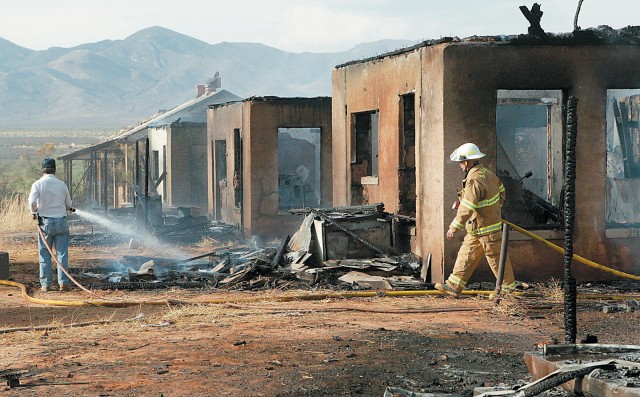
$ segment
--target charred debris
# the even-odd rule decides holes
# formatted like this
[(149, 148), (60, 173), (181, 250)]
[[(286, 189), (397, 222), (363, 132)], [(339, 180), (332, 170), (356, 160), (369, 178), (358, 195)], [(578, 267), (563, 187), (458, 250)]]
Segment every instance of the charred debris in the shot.
[(214, 288), (230, 290), (301, 289), (364, 290), (371, 289), (392, 289), (399, 290), (432, 289), (431, 284), (425, 283), (428, 264), (415, 254), (398, 252), (395, 248), (395, 227), (399, 224), (416, 224), (414, 219), (384, 212), (384, 204), (378, 204), (361, 206), (291, 210), (290, 213), (300, 215), (302, 219), (299, 229), (292, 235), (261, 244), (254, 238), (246, 238), (238, 228), (230, 225), (204, 222), (193, 219), (156, 232), (164, 241), (185, 240), (189, 235), (204, 236), (223, 244), (222, 248), (193, 257), (181, 260), (150, 256), (124, 256), (118, 265), (86, 271), (78, 275), (91, 289), (155, 289), (171, 287), (196, 288)]

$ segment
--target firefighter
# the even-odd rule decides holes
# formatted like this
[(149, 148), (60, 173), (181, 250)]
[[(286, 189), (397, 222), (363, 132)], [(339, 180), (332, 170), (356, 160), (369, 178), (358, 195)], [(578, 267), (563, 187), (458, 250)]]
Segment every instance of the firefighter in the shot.
[[(458, 199), (453, 208), (458, 210), (455, 218), (451, 223), (446, 237), (451, 241), (459, 231), (466, 229), (466, 234), (460, 249), (452, 272), (445, 283), (436, 283), (434, 287), (440, 291), (455, 297), (460, 297), (462, 291), (475, 270), (484, 253), (491, 269), (497, 278), (502, 235), (501, 207), (505, 199), (505, 188), (497, 176), (479, 163), (480, 159), (486, 156), (474, 143), (465, 143), (457, 148), (450, 156), (451, 161), (457, 162), (466, 175), (463, 181), (463, 188), (458, 195)], [(507, 255), (505, 264), (502, 290), (506, 292), (514, 291), (516, 285), (511, 262)]]

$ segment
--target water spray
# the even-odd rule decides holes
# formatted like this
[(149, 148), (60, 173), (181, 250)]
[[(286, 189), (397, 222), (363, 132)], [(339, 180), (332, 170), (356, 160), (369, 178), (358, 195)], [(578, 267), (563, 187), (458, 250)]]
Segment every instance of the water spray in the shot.
[[(133, 240), (138, 241), (145, 247), (161, 252), (166, 251), (166, 245), (149, 233), (145, 231), (137, 230), (132, 229), (130, 226), (117, 223), (104, 216), (78, 209), (74, 210), (78, 216), (92, 223), (100, 225), (117, 234), (129, 237)], [(171, 256), (179, 260), (185, 259), (190, 256), (173, 248), (171, 250)], [(132, 248), (136, 247), (132, 245)]]

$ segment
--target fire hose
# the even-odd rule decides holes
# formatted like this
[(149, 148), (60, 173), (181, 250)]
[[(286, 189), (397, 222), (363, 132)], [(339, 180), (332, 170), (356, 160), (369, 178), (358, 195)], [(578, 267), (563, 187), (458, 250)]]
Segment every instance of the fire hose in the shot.
[[(635, 280), (640, 280), (640, 276), (623, 272), (600, 264), (573, 253), (573, 259), (578, 262), (593, 268), (613, 274), (620, 277)], [(502, 221), (511, 227), (510, 228), (553, 250), (561, 254), (565, 254), (565, 250), (559, 246), (554, 244), (549, 241), (514, 224), (505, 220)]]
[[(66, 275), (84, 292), (101, 299), (76, 301), (41, 299), (30, 296), (25, 285), (17, 282), (6, 280), (0, 280), (0, 284), (20, 289), (22, 297), (27, 302), (46, 305), (82, 307), (87, 306), (110, 307), (126, 307), (142, 305), (192, 305), (258, 302), (269, 301), (283, 302), (313, 300), (382, 297), (408, 297), (438, 295), (443, 295), (440, 291), (432, 290), (384, 291), (358, 291), (336, 292), (291, 295), (287, 296), (238, 298), (232, 297), (204, 299), (195, 301), (176, 300), (172, 299), (160, 300), (109, 300), (85, 288), (58, 263)], [(640, 276), (625, 273), (596, 263), (573, 253), (574, 260), (587, 265), (628, 279), (640, 280)], [(508, 221), (504, 221), (511, 228), (560, 253), (565, 253), (562, 248)], [(630, 299), (629, 295), (619, 296), (608, 294), (579, 294), (579, 298), (594, 299), (604, 299), (623, 300)], [(494, 291), (470, 290), (463, 290), (462, 295), (490, 295)], [(38, 224), (39, 233), (44, 233)], [(53, 258), (57, 261), (57, 257), (52, 254)], [(516, 295), (522, 294), (516, 291)], [(47, 246), (51, 253), (51, 248)]]

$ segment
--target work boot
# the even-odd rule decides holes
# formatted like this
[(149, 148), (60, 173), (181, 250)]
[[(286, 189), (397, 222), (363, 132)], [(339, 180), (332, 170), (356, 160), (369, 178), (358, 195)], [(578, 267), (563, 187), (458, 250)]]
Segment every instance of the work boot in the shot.
[(444, 293), (454, 297), (456, 298), (460, 298), (461, 294), (460, 292), (451, 287), (446, 283), (435, 283), (434, 288)]
[(42, 286), (41, 288), (41, 292), (49, 292), (50, 290), (51, 289), (47, 286)]
[(59, 288), (59, 291), (63, 292), (67, 292), (70, 291), (70, 287), (66, 284), (61, 284)]

